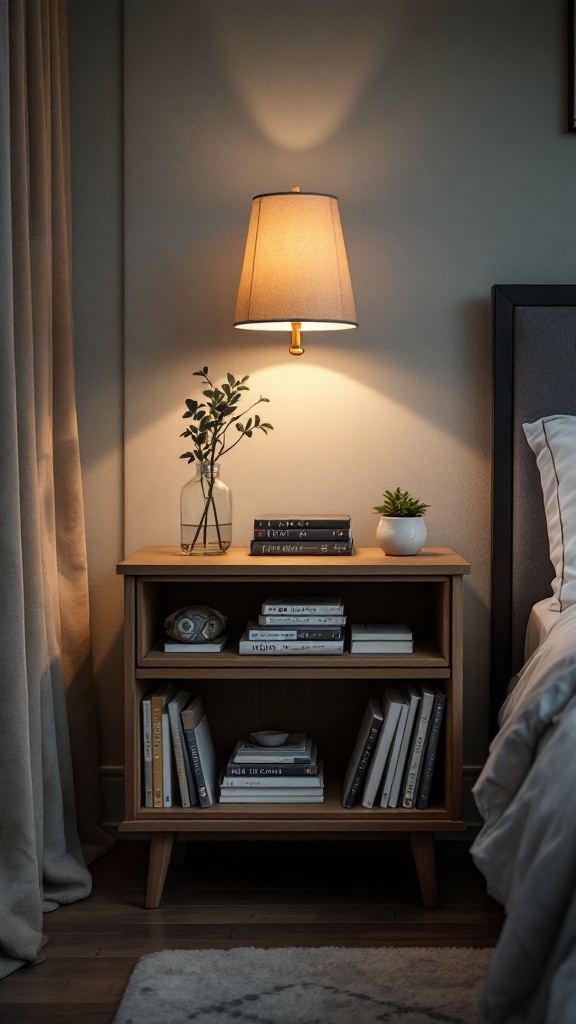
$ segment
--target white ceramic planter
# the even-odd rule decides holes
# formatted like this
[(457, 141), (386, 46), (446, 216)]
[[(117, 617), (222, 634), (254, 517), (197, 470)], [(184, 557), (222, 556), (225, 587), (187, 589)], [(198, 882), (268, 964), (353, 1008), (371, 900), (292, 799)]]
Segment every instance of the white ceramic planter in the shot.
[(385, 554), (394, 555), (413, 555), (418, 553), (424, 545), (427, 537), (427, 530), (423, 516), (407, 517), (397, 517), (381, 516), (378, 525), (376, 534), (378, 543)]

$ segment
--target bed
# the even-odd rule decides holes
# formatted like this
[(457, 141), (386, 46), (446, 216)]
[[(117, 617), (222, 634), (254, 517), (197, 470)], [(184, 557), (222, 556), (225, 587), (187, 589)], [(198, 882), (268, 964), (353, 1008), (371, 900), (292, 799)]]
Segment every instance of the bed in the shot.
[(482, 1011), (488, 1024), (574, 1024), (576, 1020), (576, 286), (496, 286), (493, 290), (494, 358), (493, 511), (491, 713), (494, 736), (487, 761), (473, 792), (484, 823), (472, 847), (473, 859), (486, 878), (490, 893), (506, 907), (506, 919), (483, 992)]

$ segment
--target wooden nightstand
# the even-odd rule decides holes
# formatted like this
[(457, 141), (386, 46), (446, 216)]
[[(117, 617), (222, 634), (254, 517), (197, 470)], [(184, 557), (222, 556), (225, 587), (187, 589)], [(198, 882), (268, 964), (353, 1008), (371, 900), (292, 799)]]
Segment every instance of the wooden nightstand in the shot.
[[(280, 838), (283, 833), (314, 834), (375, 833), (410, 840), (425, 907), (437, 904), (433, 832), (464, 830), (461, 814), (462, 732), (462, 582), (471, 565), (449, 548), (426, 548), (416, 556), (384, 556), (379, 548), (360, 548), (352, 557), (252, 557), (243, 549), (231, 549), (222, 557), (186, 557), (176, 548), (145, 548), (120, 563), (117, 570), (125, 577), (125, 814), (122, 831), (152, 832), (146, 907), (158, 907), (174, 842), (192, 838), (192, 833), (245, 833)], [(140, 700), (155, 683), (170, 678), (202, 696), (219, 760), (225, 764), (237, 739), (257, 729), (279, 727), (308, 733), (316, 740), (325, 764), (325, 801), (320, 804), (254, 804), (154, 809), (142, 806)], [(426, 809), (342, 808), (342, 780), (369, 696), (380, 697), (385, 682), (431, 679), (446, 691), (444, 742), (437, 760), (432, 801)], [(337, 594), (343, 597), (348, 622), (406, 621), (414, 633), (414, 653), (408, 655), (274, 656), (239, 656), (237, 643), (248, 619), (256, 619), (264, 597), (277, 593), (299, 595)], [(178, 608), (195, 603), (208, 604), (227, 615), (230, 639), (223, 653), (207, 655), (164, 654), (162, 647), (164, 618)]]

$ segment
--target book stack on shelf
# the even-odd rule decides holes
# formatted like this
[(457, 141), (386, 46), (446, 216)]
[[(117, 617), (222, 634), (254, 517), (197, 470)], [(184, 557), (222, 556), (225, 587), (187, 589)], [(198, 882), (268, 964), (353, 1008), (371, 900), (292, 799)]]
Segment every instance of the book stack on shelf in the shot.
[(143, 801), (145, 807), (156, 808), (179, 806), (186, 808), (199, 804), (203, 807), (209, 807), (215, 802), (217, 789), (216, 759), (209, 725), (200, 696), (192, 696), (188, 690), (179, 690), (175, 684), (163, 684), (144, 696), (141, 703), (142, 725)]
[(426, 682), (412, 682), (406, 685), (385, 687), (382, 702), (370, 697), (360, 728), (344, 781), (343, 806), (350, 809), (359, 799), (363, 807), (399, 807), (425, 809), (428, 805), (446, 699), (444, 692), (437, 685)]
[(339, 597), (310, 596), (294, 597), (272, 596), (264, 600), (257, 622), (249, 621), (239, 644), (239, 655), (341, 655), (344, 650), (344, 628), (346, 621), (343, 599)]
[(318, 803), (324, 800), (323, 761), (317, 757), (317, 746), (313, 740), (303, 734), (285, 734), (286, 738), (282, 744), (275, 746), (266, 746), (252, 738), (238, 742), (230, 758), (220, 785), (220, 803)]
[(349, 515), (341, 514), (328, 515), (288, 516), (274, 515), (260, 516), (254, 519), (254, 536), (251, 542), (250, 550), (252, 555), (260, 556), (279, 555), (312, 555), (316, 556), (353, 555), (353, 539), (351, 533), (351, 519)]
[(406, 624), (374, 623), (355, 623), (350, 625), (350, 651), (352, 655), (379, 654), (413, 653), (413, 635), (411, 630)]

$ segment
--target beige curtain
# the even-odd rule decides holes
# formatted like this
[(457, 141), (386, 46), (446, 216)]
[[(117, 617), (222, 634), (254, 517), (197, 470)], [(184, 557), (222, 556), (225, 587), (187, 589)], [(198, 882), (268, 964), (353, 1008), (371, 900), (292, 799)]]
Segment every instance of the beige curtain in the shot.
[(90, 895), (91, 879), (85, 864), (112, 844), (99, 825), (98, 755), (90, 654), (85, 541), (75, 402), (71, 308), (69, 140), (66, 23), (65, 0), (0, 0), (0, 695), (0, 978), (24, 963), (35, 963), (42, 945), (42, 912)]

